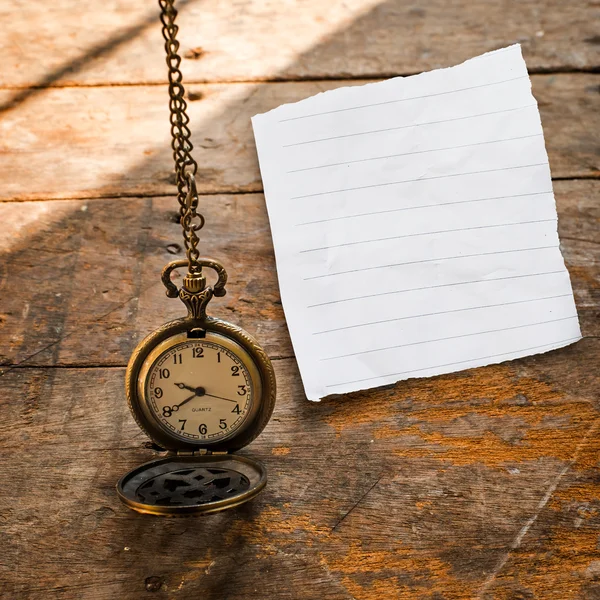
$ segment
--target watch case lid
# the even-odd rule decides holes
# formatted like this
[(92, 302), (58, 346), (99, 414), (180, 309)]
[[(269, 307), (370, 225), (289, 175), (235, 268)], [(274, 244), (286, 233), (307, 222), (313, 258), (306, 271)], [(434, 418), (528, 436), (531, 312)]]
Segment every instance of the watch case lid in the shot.
[(166, 516), (183, 516), (213, 513), (239, 505), (253, 498), (265, 487), (267, 479), (266, 470), (262, 464), (248, 457), (229, 454), (178, 454), (174, 453), (145, 463), (135, 468), (121, 478), (117, 485), (117, 491), (120, 498), (129, 508), (141, 513)]

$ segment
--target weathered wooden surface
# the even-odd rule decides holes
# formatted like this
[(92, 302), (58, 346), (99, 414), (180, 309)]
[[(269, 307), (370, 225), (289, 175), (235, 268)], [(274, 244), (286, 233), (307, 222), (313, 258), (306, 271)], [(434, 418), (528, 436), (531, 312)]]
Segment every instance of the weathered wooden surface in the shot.
[[(104, 197), (169, 194), (173, 192), (169, 136), (167, 91), (156, 86), (117, 87), (47, 89), (3, 114), (3, 133), (0, 144), (3, 159), (0, 163), (0, 200)], [(189, 86), (193, 98), (189, 110), (194, 132), (195, 156), (200, 165), (199, 189), (204, 192), (258, 191), (262, 189), (250, 119), (252, 115), (343, 85), (359, 85), (365, 81), (328, 81), (266, 84), (228, 84)], [(600, 176), (597, 133), (600, 129), (598, 98), (600, 75), (586, 74), (533, 76), (533, 90), (540, 107), (553, 177), (596, 177)], [(13, 91), (0, 91), (0, 104), (8, 102)]]
[[(10, 2), (0, 9), (8, 24), (2, 39), (1, 108), (0, 211), (0, 445), (2, 452), (0, 499), (0, 596), (3, 600), (189, 598), (212, 600), (594, 600), (600, 597), (599, 287), (598, 74), (597, 3), (548, 0), (502, 3), (431, 0), (412, 4), (371, 0), (285, 2), (182, 0), (182, 51), (198, 50), (183, 64), (186, 80), (213, 84), (190, 86), (192, 128), (201, 177), (202, 203), (207, 219), (202, 248), (226, 262), (231, 280), (227, 297), (214, 302), (213, 312), (255, 333), (273, 357), (280, 390), (275, 415), (262, 436), (242, 452), (265, 461), (271, 482), (262, 496), (237, 510), (199, 520), (143, 518), (120, 506), (113, 487), (120, 475), (154, 455), (127, 411), (123, 390), (124, 366), (136, 341), (159, 324), (183, 313), (179, 301), (166, 299), (157, 275), (166, 262), (182, 256), (172, 186), (165, 89), (162, 50), (154, 2), (111, 0), (83, 5), (72, 0)], [(446, 66), (519, 40), (532, 73), (534, 90), (541, 107), (559, 213), (559, 230), (585, 337), (566, 349), (503, 364), (309, 404), (304, 396), (280, 305), (272, 248), (249, 120), (255, 113), (360, 79)], [(322, 79), (335, 80), (258, 84), (258, 80)]]
[[(0, 364), (55, 365), (125, 365), (137, 341), (164, 321), (185, 315), (185, 309), (179, 300), (167, 300), (158, 274), (166, 262), (183, 257), (179, 226), (176, 222), (173, 197), (81, 201), (55, 201), (0, 204), (0, 219), (7, 235), (0, 289), (2, 294)], [(262, 340), (271, 357), (293, 357), (280, 300), (268, 222), (262, 194), (203, 196), (200, 202), (208, 224), (202, 232), (202, 250), (222, 259), (229, 271), (228, 296), (212, 301), (212, 313), (238, 323)], [(600, 242), (600, 208), (597, 201), (600, 189), (600, 180), (555, 181), (562, 249), (571, 275), (584, 335), (599, 335), (598, 306), (600, 298), (600, 271), (596, 250)]]
[[(587, 71), (600, 66), (598, 51), (599, 4), (590, 0), (528, 0), (516, 2), (491, 2), (484, 0), (424, 0), (417, 2), (362, 0), (327, 2), (312, 0), (282, 2), (275, 0), (258, 1), (179, 0), (182, 52), (195, 58), (184, 63), (185, 81), (242, 81), (273, 79), (376, 77), (412, 73), (450, 65), (489, 50), (521, 42), (528, 65), (534, 72), (578, 69)], [(6, 86), (164, 83), (164, 59), (156, 3), (143, 0), (112, 0), (89, 3), (83, 13), (79, 0), (29, 0), (25, 2), (9, 1), (2, 8), (3, 22), (9, 23), (0, 41), (3, 59), (0, 84)]]
[(1, 400), (4, 484), (0, 512), (5, 533), (0, 574), (5, 583), (3, 598), (109, 599), (176, 598), (245, 600), (250, 598), (323, 599), (544, 599), (597, 598), (600, 588), (597, 541), (600, 533), (600, 507), (597, 463), (600, 450), (597, 375), (598, 339), (588, 339), (560, 352), (433, 379), (404, 382), (390, 388), (314, 404), (304, 401), (293, 359), (275, 360), (280, 392), (275, 416), (261, 437), (244, 452), (265, 461), (271, 479), (265, 494), (238, 510), (202, 519), (161, 519), (138, 516), (119, 504), (114, 489), (115, 480), (129, 469), (153, 456), (126, 410), (122, 392), (124, 369), (16, 369), (4, 376)]

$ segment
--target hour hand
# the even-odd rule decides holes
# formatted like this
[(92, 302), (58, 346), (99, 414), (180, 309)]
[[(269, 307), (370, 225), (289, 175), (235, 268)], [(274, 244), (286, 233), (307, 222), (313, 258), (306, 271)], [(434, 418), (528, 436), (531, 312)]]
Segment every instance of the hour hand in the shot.
[(192, 387), (182, 383), (175, 383), (175, 385), (181, 389), (186, 389), (190, 391), (196, 391), (196, 387)]

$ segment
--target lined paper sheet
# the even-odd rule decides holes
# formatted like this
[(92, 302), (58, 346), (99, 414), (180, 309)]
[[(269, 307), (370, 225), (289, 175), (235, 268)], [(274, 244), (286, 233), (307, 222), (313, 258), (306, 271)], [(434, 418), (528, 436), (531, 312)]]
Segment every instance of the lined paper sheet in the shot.
[(499, 362), (555, 349), (577, 341), (581, 335), (569, 277), (559, 247), (555, 202), (539, 113), (518, 44), (469, 60), (459, 66), (363, 86), (336, 89), (252, 118), (274, 245), (283, 306), (307, 396), (310, 400), (393, 383), (406, 378), (430, 376)]

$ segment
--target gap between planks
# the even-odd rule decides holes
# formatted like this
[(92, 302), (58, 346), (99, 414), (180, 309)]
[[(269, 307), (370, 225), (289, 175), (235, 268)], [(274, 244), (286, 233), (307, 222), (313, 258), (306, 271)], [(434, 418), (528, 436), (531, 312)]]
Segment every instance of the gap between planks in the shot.
[[(23, 362), (15, 364), (6, 364), (0, 365), (0, 378), (11, 371), (19, 369), (40, 370), (63, 369), (81, 370), (102, 369), (126, 369), (127, 363), (119, 364), (96, 364), (90, 365), (88, 364), (70, 363), (50, 365), (46, 364), (24, 364), (29, 359), (25, 359)], [(271, 356), (269, 357), (272, 362), (276, 362), (290, 360), (295, 360), (296, 356), (292, 354), (288, 356)], [(578, 342), (585, 340), (599, 340), (600, 336), (590, 335), (583, 335)], [(502, 363), (491, 363), (492, 365), (497, 364), (504, 364)], [(530, 358), (527, 356), (522, 358)], [(556, 350), (561, 350), (561, 347)], [(513, 362), (511, 361), (503, 361), (506, 362)], [(389, 384), (392, 386), (396, 384)], [(388, 387), (387, 385), (382, 387)]]
[[(4, 364), (0, 365), (0, 377), (13, 370), (20, 369), (40, 370), (45, 369), (71, 369), (76, 370), (99, 369), (123, 369), (127, 368), (127, 363), (119, 364), (98, 364), (70, 363), (50, 365), (46, 364), (39, 364), (41, 365), (18, 363), (16, 364)], [(272, 362), (282, 361), (295, 359), (295, 355), (290, 355), (288, 356), (271, 356), (269, 357)]]
[[(169, 198), (176, 195), (175, 187), (172, 194), (166, 194), (163, 192), (140, 192), (130, 193), (126, 192), (119, 194), (112, 193), (107, 195), (85, 196), (46, 197), (12, 198), (0, 198), (0, 204), (11, 203), (38, 202), (65, 201), (99, 201), (112, 200), (120, 198)], [(229, 190), (207, 191), (200, 193), (198, 197), (211, 196), (234, 196), (264, 194), (263, 187), (252, 190)], [(574, 176), (560, 176), (552, 177), (552, 181), (583, 181), (588, 180), (593, 181), (600, 180), (600, 171), (591, 174)]]
[[(45, 197), (0, 198), (0, 204), (7, 203), (41, 202), (58, 201), (102, 201), (123, 198), (170, 198), (176, 196), (177, 191), (174, 185), (172, 194), (166, 194), (163, 192), (135, 192), (113, 193), (105, 195), (85, 196)], [(264, 192), (262, 188), (258, 188), (255, 190), (231, 190), (207, 191), (199, 193), (199, 197), (229, 195), (233, 196), (263, 194)], [(589, 178), (587, 176), (579, 178)], [(579, 179), (575, 177), (572, 179)]]
[[(387, 79), (397, 77), (408, 77), (430, 71), (416, 71), (412, 72), (388, 72), (362, 73), (356, 76), (348, 75), (341, 77), (336, 75), (313, 77), (308, 76), (286, 77), (269, 77), (250, 79), (219, 80), (215, 79), (189, 79), (184, 82), (184, 86), (191, 85), (224, 85), (247, 84), (292, 83), (300, 82), (305, 83), (314, 83), (336, 81), (353, 81)], [(51, 85), (0, 85), (0, 90), (28, 90), (82, 88), (127, 87), (162, 86), (168, 86), (167, 80), (158, 82), (154, 81), (81, 83), (77, 82), (55, 83)], [(578, 68), (564, 67), (537, 67), (528, 69), (529, 76), (540, 75), (579, 74), (600, 74), (600, 66), (591, 66)]]

